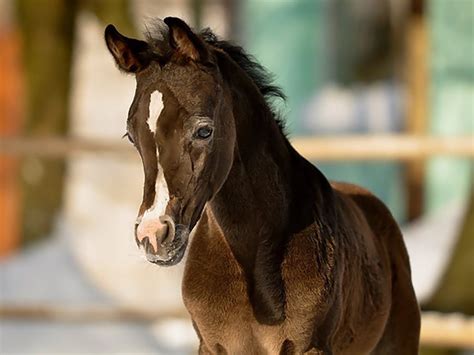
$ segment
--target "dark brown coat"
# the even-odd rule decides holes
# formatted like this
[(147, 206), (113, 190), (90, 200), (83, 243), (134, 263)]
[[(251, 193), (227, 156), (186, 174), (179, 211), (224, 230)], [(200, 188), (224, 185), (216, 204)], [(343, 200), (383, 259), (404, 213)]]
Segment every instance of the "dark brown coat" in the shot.
[[(269, 80), (263, 68), (253, 61), (241, 48), (219, 40), (209, 31), (196, 34), (180, 19), (168, 18), (150, 33), (146, 42), (121, 36), (112, 25), (106, 29), (106, 42), (120, 69), (137, 75), (137, 88), (128, 119), (128, 134), (143, 159), (145, 174), (144, 196), (137, 223), (137, 241), (152, 262), (166, 267), (180, 262), (190, 241), (183, 283), (183, 298), (200, 339), (200, 354), (417, 354), (420, 322), (419, 311), (411, 282), (409, 261), (399, 228), (385, 205), (369, 192), (357, 186), (341, 183), (329, 183), (322, 173), (294, 150), (283, 132), (281, 123), (267, 99), (283, 95)], [(157, 121), (155, 135), (147, 124), (151, 94), (157, 90), (162, 93), (164, 108)], [(160, 194), (167, 195), (161, 212), (156, 212)]]

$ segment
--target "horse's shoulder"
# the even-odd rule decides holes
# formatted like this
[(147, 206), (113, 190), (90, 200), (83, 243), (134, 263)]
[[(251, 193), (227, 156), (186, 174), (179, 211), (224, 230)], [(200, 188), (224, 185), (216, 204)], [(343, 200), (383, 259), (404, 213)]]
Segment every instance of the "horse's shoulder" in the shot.
[(387, 253), (386, 245), (395, 245), (399, 246), (401, 238), (401, 233), (398, 225), (387, 206), (381, 200), (368, 190), (358, 185), (341, 182), (331, 182), (332, 187), (336, 194), (339, 198), (342, 214), (355, 216), (355, 220), (351, 225), (356, 225), (360, 234), (364, 235), (368, 245), (372, 244), (372, 240), (378, 247), (378, 252), (383, 254)]
[(374, 237), (374, 240), (378, 240), (388, 248), (387, 251), (391, 250), (396, 253), (406, 254), (405, 248), (403, 242), (403, 238), (398, 224), (387, 206), (376, 196), (368, 190), (364, 188), (354, 184), (339, 182), (331, 182), (331, 185), (336, 194), (346, 201), (348, 200), (356, 205), (358, 209), (363, 215)]

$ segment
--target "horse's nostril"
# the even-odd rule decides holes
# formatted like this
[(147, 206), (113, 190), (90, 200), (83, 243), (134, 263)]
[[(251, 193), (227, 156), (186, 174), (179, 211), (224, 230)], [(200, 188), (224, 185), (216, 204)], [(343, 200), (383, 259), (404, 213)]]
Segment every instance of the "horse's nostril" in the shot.
[(173, 220), (167, 216), (163, 216), (158, 219), (143, 219), (141, 224), (135, 226), (135, 239), (139, 247), (143, 247), (146, 252), (153, 255), (158, 255), (165, 254), (165, 258), (170, 248), (171, 250), (175, 236), (175, 226)]
[(150, 250), (152, 247), (152, 245), (151, 245), (148, 237), (145, 237), (142, 241), (141, 243), (143, 247), (146, 252), (150, 252)]
[(155, 236), (159, 244), (161, 245), (165, 244), (165, 240), (166, 242), (168, 238), (168, 233), (169, 229), (167, 224), (166, 223), (162, 223), (164, 224), (156, 231)]
[(160, 217), (160, 222), (165, 226), (164, 231), (161, 232), (161, 236), (160, 241), (161, 239), (161, 244), (168, 244), (172, 242), (175, 236), (175, 228), (173, 220), (168, 216), (166, 215)]

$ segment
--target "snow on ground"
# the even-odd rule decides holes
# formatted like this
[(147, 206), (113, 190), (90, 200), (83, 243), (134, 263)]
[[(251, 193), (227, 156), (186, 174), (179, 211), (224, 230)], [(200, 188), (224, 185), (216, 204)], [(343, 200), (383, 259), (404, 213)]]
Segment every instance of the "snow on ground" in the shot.
[(467, 200), (465, 201), (457, 201), (446, 206), (432, 215), (425, 217), (414, 223), (403, 228), (402, 230), (410, 258), (412, 273), (412, 278), (416, 294), (419, 302), (427, 301), (436, 289), (443, 272), (448, 265), (454, 247), (467, 210)]
[[(127, 321), (123, 322), (66, 322), (19, 320), (1, 320), (0, 325), (0, 354), (112, 354), (189, 354), (194, 353), (197, 346), (197, 339), (188, 320), (166, 320), (151, 326), (147, 324)], [(33, 306), (37, 305), (50, 306), (94, 306), (112, 306), (117, 303), (94, 286), (79, 264), (72, 251), (73, 244), (63, 228), (58, 228), (58, 235), (40, 245), (7, 259), (0, 264), (0, 305)]]

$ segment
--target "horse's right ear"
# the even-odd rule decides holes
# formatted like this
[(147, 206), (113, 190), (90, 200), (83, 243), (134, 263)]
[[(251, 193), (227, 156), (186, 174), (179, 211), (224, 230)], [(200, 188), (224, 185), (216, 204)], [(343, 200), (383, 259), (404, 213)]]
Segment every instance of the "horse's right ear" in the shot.
[(109, 24), (105, 30), (105, 40), (108, 48), (115, 60), (119, 68), (123, 71), (130, 73), (135, 73), (145, 68), (150, 63), (149, 47), (147, 42), (126, 37), (119, 33), (113, 25)]

